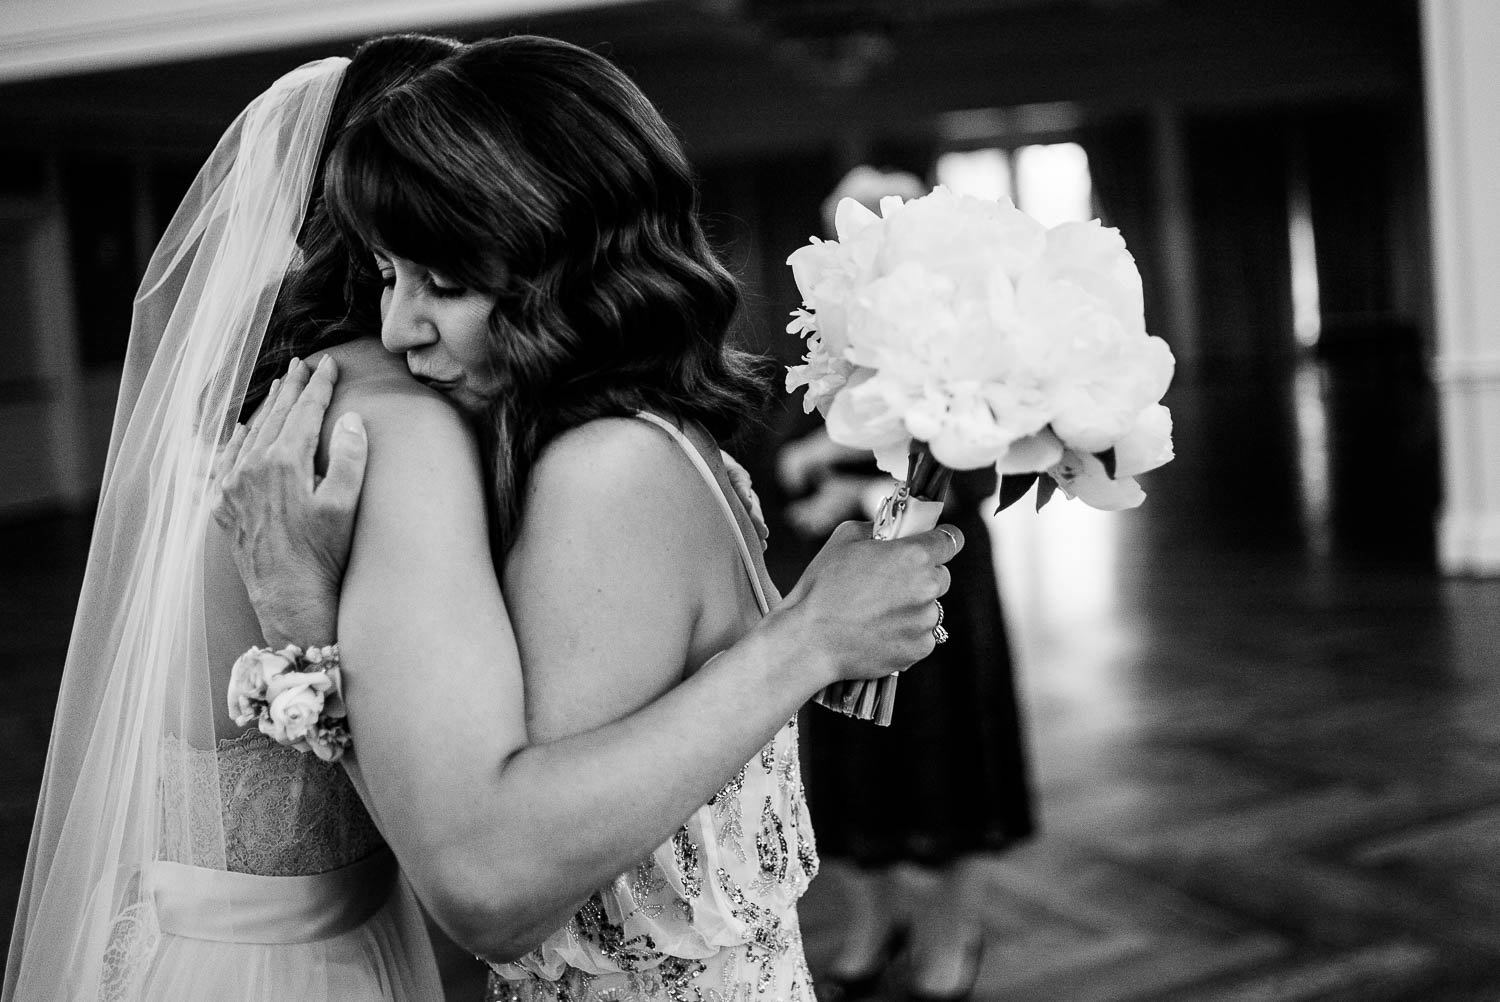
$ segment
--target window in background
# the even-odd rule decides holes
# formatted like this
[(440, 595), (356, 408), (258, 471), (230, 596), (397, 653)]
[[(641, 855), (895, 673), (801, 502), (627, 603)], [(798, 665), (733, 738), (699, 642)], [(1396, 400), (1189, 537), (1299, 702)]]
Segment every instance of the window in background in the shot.
[(1294, 335), (1301, 355), (1297, 360), (1293, 384), (1293, 408), (1296, 430), (1300, 520), (1311, 551), (1320, 555), (1328, 554), (1332, 546), (1331, 498), (1328, 429), (1322, 374), (1311, 360), (1322, 333), (1320, 292), (1306, 148), (1300, 143), (1293, 148), (1287, 175), (1287, 225)]
[(1088, 220), (1094, 217), (1092, 184), (1086, 151), (1077, 143), (1058, 143), (1020, 147), (1014, 154), (1017, 196), (1016, 203), (1020, 208), (1049, 227), (1063, 222)]
[(984, 198), (1009, 198), (1022, 209), (1048, 226), (1071, 220), (1086, 220), (1094, 217), (1092, 184), (1086, 152), (1080, 144), (1068, 142), (1022, 146), (1012, 150), (995, 147), (941, 154), (935, 165), (936, 180), (958, 194)]
[(935, 168), (937, 182), (946, 186), (956, 194), (988, 199), (1010, 198), (1014, 201), (1010, 152), (996, 147), (977, 150), (945, 153), (939, 156)]

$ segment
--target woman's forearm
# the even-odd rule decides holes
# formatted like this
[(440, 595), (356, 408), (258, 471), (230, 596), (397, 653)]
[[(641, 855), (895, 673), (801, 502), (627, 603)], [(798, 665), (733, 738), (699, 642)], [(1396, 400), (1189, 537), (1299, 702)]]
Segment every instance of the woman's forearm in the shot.
[[(405, 683), (389, 681), (350, 698), (351, 719), (365, 724), (355, 735), (356, 748), (380, 754), (364, 768), (384, 771), (371, 807), (426, 906), (454, 939), (478, 954), (501, 961), (524, 953), (566, 922), (586, 896), (650, 855), (737, 773), (816, 691), (835, 680), (876, 677), (905, 668), (931, 652), (936, 597), (946, 591), (947, 573), (938, 564), (952, 556), (958, 539), (941, 530), (891, 542), (870, 541), (868, 525), (849, 523), (838, 530), (782, 604), (734, 644), (682, 682), (632, 714), (588, 732), (541, 744), (495, 736), (515, 713), (519, 689), (494, 697), (464, 681), (445, 685), (440, 676), (457, 661), (412, 655), (413, 677), (432, 691), (466, 693), (461, 704), (442, 702), (417, 733), (449, 732), (431, 742), (449, 750), (414, 754), (409, 718), (423, 709), (395, 699)], [(400, 655), (378, 632), (382, 616), (347, 634), (384, 661)], [(491, 662), (488, 673), (515, 679), (515, 666)], [(477, 648), (498, 657), (508, 646), (497, 641)], [(395, 729), (370, 726), (375, 719), (404, 722)]]
[(447, 862), (438, 883), (450, 893), (429, 905), (456, 939), (483, 955), (500, 961), (524, 953), (562, 925), (591, 892), (649, 855), (717, 793), (821, 687), (839, 679), (872, 678), (907, 667), (932, 651), (933, 599), (947, 590), (947, 573), (938, 565), (952, 556), (962, 538), (941, 530), (894, 542), (870, 541), (868, 524), (842, 525), (782, 604), (733, 645), (687, 679), (636, 712), (587, 733), (519, 749), (510, 755), (470, 817), (495, 820), (451, 829), (457, 835), (442, 854)]
[(426, 903), (450, 935), (477, 954), (502, 962), (525, 953), (563, 925), (588, 895), (655, 850), (716, 794), (834, 673), (798, 642), (798, 612), (776, 613), (681, 684), (633, 714), (589, 732), (521, 749), (498, 769), (495, 782), (477, 793), (472, 826), (459, 832), (443, 854), (439, 893)]
[[(937, 599), (947, 588), (946, 562), (962, 543), (960, 534), (936, 531), (892, 542), (873, 542), (868, 523), (840, 526), (779, 609), (686, 681), (630, 715), (584, 734), (531, 748), (524, 713), (523, 670), (487, 546), (483, 475), (472, 430), (451, 408), (410, 380), (399, 361), (358, 342), (335, 349), (357, 378), (333, 410), (358, 409), (370, 430), (369, 467), (356, 518), (352, 501), (339, 508), (306, 493), (311, 477), (274, 459), (280, 438), (237, 455), (247, 470), (228, 479), (243, 571), (248, 587), (293, 590), (281, 573), (286, 553), (303, 551), (323, 537), (357, 535), (341, 592), (336, 635), (345, 656), (345, 699), (355, 743), (348, 764), (364, 799), (418, 892), (443, 926), (477, 953), (501, 959), (523, 952), (565, 922), (586, 895), (649, 855), (720, 789), (819, 688), (838, 679), (873, 678), (907, 667), (931, 652)], [(326, 612), (300, 603), (266, 632), (307, 645), (331, 641)], [(340, 533), (328, 528), (331, 510), (343, 511)], [(283, 495), (293, 500), (279, 509), (264, 499)]]

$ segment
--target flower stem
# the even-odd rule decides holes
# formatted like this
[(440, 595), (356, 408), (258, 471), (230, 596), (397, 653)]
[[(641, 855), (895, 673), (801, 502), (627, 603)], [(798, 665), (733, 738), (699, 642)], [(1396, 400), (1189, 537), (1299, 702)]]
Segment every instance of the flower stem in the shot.
[(939, 463), (933, 456), (927, 443), (914, 441), (909, 456), (909, 466), (907, 480), (908, 489), (911, 495), (921, 500), (942, 501), (952, 477), (953, 471)]

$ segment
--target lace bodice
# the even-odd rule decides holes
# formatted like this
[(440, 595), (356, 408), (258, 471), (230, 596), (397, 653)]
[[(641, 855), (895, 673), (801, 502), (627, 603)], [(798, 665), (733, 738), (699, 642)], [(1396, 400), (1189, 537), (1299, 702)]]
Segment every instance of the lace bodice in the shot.
[(384, 844), (343, 768), (280, 745), (253, 729), (236, 738), (220, 741), (215, 751), (193, 748), (178, 739), (168, 738), (163, 749), (163, 859), (215, 869), (270, 876), (294, 876), (323, 873), (365, 858)]

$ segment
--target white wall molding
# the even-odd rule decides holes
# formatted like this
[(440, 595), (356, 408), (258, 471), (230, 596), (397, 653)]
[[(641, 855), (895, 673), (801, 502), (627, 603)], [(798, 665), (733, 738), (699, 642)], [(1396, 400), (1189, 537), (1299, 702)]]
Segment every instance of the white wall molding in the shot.
[(440, 30), (458, 24), (491, 21), (590, 7), (619, 6), (632, 0), (392, 0), (114, 0), (104, 5), (95, 0), (6, 0), (0, 4), (0, 82), (21, 80), (308, 43), (405, 30)]
[(1435, 372), (1441, 414), (1443, 509), (1437, 528), (1439, 565), (1445, 573), (1500, 575), (1500, 280), (1500, 189), (1500, 69), (1500, 5), (1491, 0), (1421, 0), (1431, 194), (1437, 360)]
[(1500, 575), (1500, 516), (1493, 512), (1463, 512), (1449, 509), (1441, 518), (1438, 530), (1438, 553), (1440, 564), (1447, 574), (1492, 577)]
[(1454, 356), (1455, 355), (1440, 356), (1434, 361), (1433, 372), (1434, 379), (1439, 385), (1468, 386), (1490, 384), (1500, 380), (1500, 351)]

